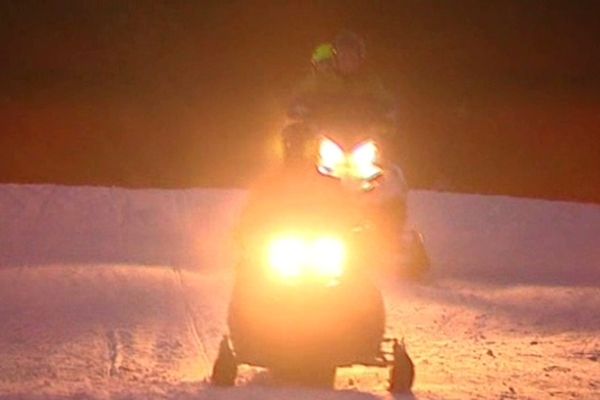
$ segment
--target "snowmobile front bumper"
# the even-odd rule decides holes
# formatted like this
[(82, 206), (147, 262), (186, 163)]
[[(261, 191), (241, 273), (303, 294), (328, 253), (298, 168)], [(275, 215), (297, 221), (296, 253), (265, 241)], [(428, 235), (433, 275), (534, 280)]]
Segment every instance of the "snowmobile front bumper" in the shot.
[(229, 311), (229, 327), (234, 351), (240, 363), (270, 368), (277, 365), (323, 363), (334, 366), (358, 364), (381, 365), (384, 359), (381, 349), (385, 323), (383, 301), (380, 292), (371, 284), (359, 281), (332, 287), (297, 288), (289, 287), (267, 288), (253, 285), (235, 288)]

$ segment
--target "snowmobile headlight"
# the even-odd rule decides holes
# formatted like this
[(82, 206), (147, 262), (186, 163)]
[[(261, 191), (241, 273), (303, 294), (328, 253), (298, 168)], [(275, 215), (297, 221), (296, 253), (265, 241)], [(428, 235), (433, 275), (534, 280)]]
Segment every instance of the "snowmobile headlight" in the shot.
[(301, 273), (305, 255), (305, 244), (302, 240), (295, 238), (279, 238), (270, 243), (268, 255), (269, 257), (269, 264), (280, 277), (287, 279), (291, 279), (299, 277)]
[(274, 240), (270, 243), (268, 250), (268, 258), (269, 266), (276, 276), (285, 280), (306, 279), (315, 279), (329, 281), (334, 281), (342, 277), (346, 255), (346, 248), (344, 242), (334, 237), (320, 237), (308, 240), (294, 237), (282, 237)]
[(342, 172), (341, 170), (345, 165), (346, 161), (346, 157), (341, 147), (333, 141), (327, 138), (323, 138), (320, 142), (319, 147), (319, 156), (318, 169), (322, 174), (340, 178)]
[(373, 139), (359, 144), (352, 152), (349, 157), (349, 163), (351, 167), (351, 174), (354, 178), (368, 181), (374, 179), (382, 173), (381, 168), (377, 165), (378, 157), (378, 149)]
[(346, 154), (340, 146), (328, 138), (323, 138), (320, 143), (319, 148), (319, 156), (318, 171), (325, 175), (337, 178), (348, 178), (355, 180), (370, 181), (380, 176), (383, 171), (378, 165), (378, 149), (376, 144), (372, 139), (361, 143), (353, 149), (350, 153)]
[(317, 275), (327, 279), (336, 279), (340, 278), (343, 272), (343, 265), (345, 260), (346, 254), (344, 243), (336, 238), (325, 237), (317, 239), (313, 242), (311, 251), (312, 259), (311, 265)]

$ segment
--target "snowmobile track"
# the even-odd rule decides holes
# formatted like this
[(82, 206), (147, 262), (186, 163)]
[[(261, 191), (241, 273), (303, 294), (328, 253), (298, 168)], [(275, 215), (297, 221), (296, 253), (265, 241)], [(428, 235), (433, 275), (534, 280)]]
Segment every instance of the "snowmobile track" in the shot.
[(208, 354), (206, 343), (203, 336), (198, 328), (198, 324), (194, 314), (193, 309), (185, 293), (185, 289), (183, 275), (180, 268), (172, 268), (172, 270), (175, 275), (181, 294), (181, 298), (184, 303), (186, 323), (191, 333), (194, 342), (204, 361), (203, 365), (211, 365), (211, 360)]
[(107, 347), (108, 347), (109, 363), (108, 374), (112, 377), (118, 375), (120, 367), (122, 360), (120, 349), (121, 346), (118, 334), (115, 330), (110, 330), (106, 333)]

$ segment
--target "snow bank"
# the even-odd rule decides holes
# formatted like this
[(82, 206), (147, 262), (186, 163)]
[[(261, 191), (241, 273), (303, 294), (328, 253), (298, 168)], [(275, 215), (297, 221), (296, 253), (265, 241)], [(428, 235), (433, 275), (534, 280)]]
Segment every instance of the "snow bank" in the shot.
[[(240, 190), (204, 189), (176, 190), (136, 190), (96, 187), (68, 187), (49, 185), (0, 185), (0, 266), (9, 266), (60, 263), (119, 263), (163, 265), (205, 268), (232, 262), (229, 246), (232, 229), (245, 201), (245, 192)], [(527, 282), (600, 286), (600, 207), (596, 205), (489, 196), (413, 191), (409, 197), (409, 211), (411, 223), (424, 234), (435, 272), (440, 277), (470, 278), (498, 282)]]
[(478, 279), (499, 283), (575, 284), (600, 287), (600, 205), (493, 196), (422, 192), (413, 192), (409, 200), (409, 213), (413, 224), (425, 234), (427, 247), (438, 274), (446, 277)]
[(192, 190), (136, 190), (96, 187), (70, 187), (46, 185), (1, 185), (0, 190), (0, 266), (63, 263), (122, 263), (185, 266), (206, 265), (208, 260), (223, 262), (226, 258), (226, 246), (231, 228), (244, 201), (243, 191), (210, 189)]

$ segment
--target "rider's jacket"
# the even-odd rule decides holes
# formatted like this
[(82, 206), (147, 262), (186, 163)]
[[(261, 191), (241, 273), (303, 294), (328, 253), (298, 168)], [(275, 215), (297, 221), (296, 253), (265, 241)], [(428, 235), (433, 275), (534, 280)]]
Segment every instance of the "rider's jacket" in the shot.
[(392, 95), (384, 87), (378, 76), (366, 69), (361, 72), (350, 76), (344, 76), (332, 71), (312, 73), (299, 83), (294, 91), (288, 112), (289, 116), (296, 119), (315, 121), (322, 125), (332, 121), (355, 119), (363, 123), (367, 119), (371, 123), (376, 122), (389, 124), (393, 123), (395, 108), (395, 102)]

